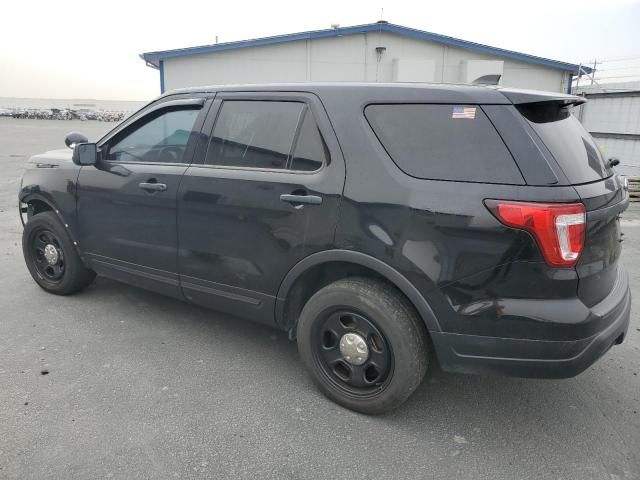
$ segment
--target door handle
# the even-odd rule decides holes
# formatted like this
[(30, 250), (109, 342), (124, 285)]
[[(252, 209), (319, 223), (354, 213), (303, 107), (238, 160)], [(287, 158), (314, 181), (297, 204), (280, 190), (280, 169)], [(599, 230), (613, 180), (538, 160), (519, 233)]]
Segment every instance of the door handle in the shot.
[(167, 189), (167, 184), (157, 183), (144, 182), (139, 184), (139, 187), (144, 190), (151, 192), (156, 191), (166, 191)]
[(285, 194), (280, 195), (280, 200), (286, 202), (296, 205), (297, 203), (298, 205), (305, 204), (318, 205), (322, 204), (322, 197), (313, 195), (307, 195)]

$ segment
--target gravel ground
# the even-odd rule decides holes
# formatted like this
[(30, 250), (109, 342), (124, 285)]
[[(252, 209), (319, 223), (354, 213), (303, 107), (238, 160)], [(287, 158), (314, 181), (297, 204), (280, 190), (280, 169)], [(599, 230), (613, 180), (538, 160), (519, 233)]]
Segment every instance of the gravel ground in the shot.
[[(46, 294), (31, 280), (23, 261), (20, 245), (21, 226), (16, 211), (17, 180), (29, 155), (62, 146), (65, 132), (80, 129), (96, 140), (113, 123), (19, 120), (0, 118), (0, 435), (0, 479), (173, 478), (298, 478), (577, 479), (640, 479), (640, 293), (634, 293), (632, 321), (627, 340), (578, 377), (566, 380), (530, 380), (431, 373), (413, 397), (400, 410), (381, 417), (367, 417), (346, 410), (325, 399), (314, 387), (299, 361), (295, 347), (282, 333), (101, 278), (84, 293), (64, 298)], [(633, 206), (623, 218), (626, 239), (624, 259), (635, 291), (640, 283), (640, 208)]]

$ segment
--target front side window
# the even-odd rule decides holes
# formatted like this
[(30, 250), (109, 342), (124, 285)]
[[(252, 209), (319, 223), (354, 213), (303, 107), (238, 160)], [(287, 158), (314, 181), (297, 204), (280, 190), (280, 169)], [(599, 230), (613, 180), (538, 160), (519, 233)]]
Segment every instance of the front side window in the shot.
[(186, 147), (200, 109), (183, 109), (165, 110), (153, 115), (140, 126), (116, 140), (108, 149), (107, 160), (127, 162), (162, 163), (188, 163), (189, 159), (184, 158)]
[(271, 169), (286, 169), (296, 132), (305, 104), (298, 102), (250, 101), (230, 100), (223, 102), (213, 132), (206, 158), (206, 164), (214, 165)]

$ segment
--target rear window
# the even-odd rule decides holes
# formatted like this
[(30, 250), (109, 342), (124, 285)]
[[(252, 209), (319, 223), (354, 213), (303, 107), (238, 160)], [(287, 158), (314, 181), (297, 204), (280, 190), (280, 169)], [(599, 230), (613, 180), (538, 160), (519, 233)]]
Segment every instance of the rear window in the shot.
[(384, 105), (369, 105), (365, 110), (365, 115), (376, 135), (389, 155), (402, 171), (414, 177), (425, 179), (512, 184), (524, 184), (524, 181), (511, 155), (493, 126), (479, 106), (415, 104), (388, 104)]
[(572, 115), (569, 108), (557, 102), (539, 102), (535, 103), (515, 105), (516, 107), (527, 120), (554, 157), (572, 185), (591, 182), (611, 176), (613, 172), (604, 159), (593, 139), (576, 117)]

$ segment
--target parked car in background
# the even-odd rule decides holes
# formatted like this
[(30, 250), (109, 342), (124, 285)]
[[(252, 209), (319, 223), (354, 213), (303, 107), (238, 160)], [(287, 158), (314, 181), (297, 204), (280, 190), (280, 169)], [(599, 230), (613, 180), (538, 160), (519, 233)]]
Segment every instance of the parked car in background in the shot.
[(417, 387), (433, 362), (448, 371), (503, 374), (530, 377), (569, 377), (582, 372), (614, 345), (622, 342), (629, 324), (630, 297), (627, 275), (619, 260), (621, 250), (620, 213), (629, 205), (626, 186), (570, 111), (584, 100), (571, 95), (474, 86), (398, 84), (310, 84), (196, 88), (163, 95), (127, 119), (95, 144), (76, 134), (66, 140), (74, 148), (35, 156), (23, 177), (19, 197), (25, 224), (22, 249), (32, 278), (47, 292), (64, 295), (85, 289), (97, 274), (279, 328), (296, 338), (300, 355), (323, 393), (343, 406), (365, 413), (381, 413), (401, 405)]

